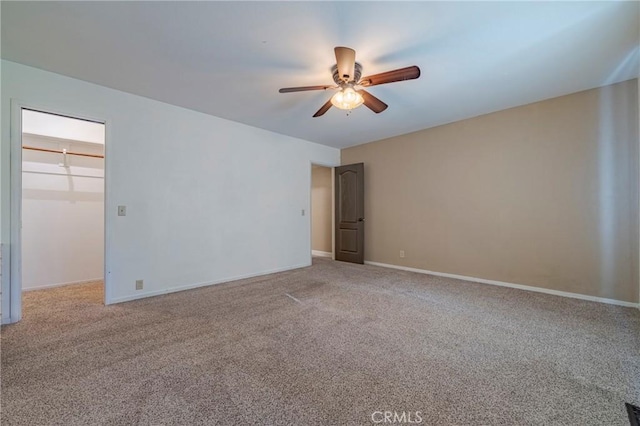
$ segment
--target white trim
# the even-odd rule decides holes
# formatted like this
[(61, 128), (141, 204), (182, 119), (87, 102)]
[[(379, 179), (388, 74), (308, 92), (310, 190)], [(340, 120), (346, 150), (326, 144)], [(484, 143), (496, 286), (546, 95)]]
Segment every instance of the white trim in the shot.
[(102, 282), (104, 278), (93, 278), (95, 279), (90, 279), (70, 282), (51, 284), (36, 286), (35, 287), (23, 288), (22, 291), (25, 292), (40, 290), (59, 287), (92, 283), (97, 282)]
[(10, 282), (8, 294), (9, 298), (9, 323), (16, 323), (22, 318), (22, 305), (21, 284), (22, 280), (21, 263), (21, 252), (22, 248), (21, 239), (22, 217), (21, 213), (22, 193), (22, 110), (27, 104), (11, 98), (10, 121), (10, 191), (10, 244), (9, 257), (10, 261), (8, 272)]
[[(104, 148), (104, 143), (93, 142), (84, 140), (74, 139), (44, 135), (40, 134), (26, 132), (22, 132), (22, 136), (26, 135), (34, 139), (40, 139), (44, 142), (59, 143), (77, 144), (94, 145), (92, 146), (98, 145)], [(105, 124), (96, 122), (96, 124)], [(73, 119), (75, 117), (67, 117)], [(34, 112), (39, 112), (38, 110)]]
[(332, 258), (333, 256), (334, 255), (330, 252), (321, 251), (317, 250), (312, 250), (312, 256), (325, 257)]
[(331, 245), (332, 253), (331, 258), (335, 261), (335, 255), (336, 249), (335, 245), (336, 227), (335, 216), (336, 218), (335, 205), (335, 166), (331, 170)]
[(492, 285), (548, 294), (565, 297), (603, 303), (627, 307), (631, 307), (640, 309), (640, 304), (636, 303), (623, 301), (568, 292), (517, 284), (459, 275), (454, 274), (437, 272), (420, 269), (376, 262), (366, 261), (364, 263), (368, 265), (376, 266), (424, 274), (450, 278), (466, 281)]
[(311, 263), (307, 263), (298, 265), (281, 268), (255, 273), (226, 278), (210, 282), (204, 282), (175, 287), (153, 291), (146, 292), (138, 294), (116, 298), (112, 299), (110, 304), (120, 303), (156, 296), (188, 290), (203, 287), (231, 282), (239, 280), (272, 274), (311, 266)]
[(1, 324), (10, 324), (10, 306), (8, 297), (10, 290), (10, 249), (9, 244), (4, 243), (0, 243), (0, 249), (2, 258), (1, 262), (0, 277), (1, 282), (0, 299), (2, 313), (1, 320)]

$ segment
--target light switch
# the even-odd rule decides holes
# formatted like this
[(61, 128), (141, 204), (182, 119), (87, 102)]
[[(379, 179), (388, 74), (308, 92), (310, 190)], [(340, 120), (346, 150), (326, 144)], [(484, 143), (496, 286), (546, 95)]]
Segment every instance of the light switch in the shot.
[(118, 206), (118, 216), (126, 216), (126, 206)]
[(305, 216), (305, 211), (303, 208), (301, 211), (301, 215), (304, 216)]

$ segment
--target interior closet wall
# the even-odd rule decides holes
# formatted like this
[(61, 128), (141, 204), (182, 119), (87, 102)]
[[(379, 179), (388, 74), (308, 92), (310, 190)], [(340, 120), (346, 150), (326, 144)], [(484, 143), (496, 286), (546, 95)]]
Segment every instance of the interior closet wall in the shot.
[[(23, 171), (22, 175), (23, 195), (22, 217), (23, 223), (22, 234), (23, 290), (97, 280), (103, 278), (104, 235), (104, 159), (66, 155), (66, 165), (62, 154), (23, 149)], [(102, 153), (102, 145), (23, 133), (23, 146), (45, 147), (49, 148), (64, 147), (73, 152)]]

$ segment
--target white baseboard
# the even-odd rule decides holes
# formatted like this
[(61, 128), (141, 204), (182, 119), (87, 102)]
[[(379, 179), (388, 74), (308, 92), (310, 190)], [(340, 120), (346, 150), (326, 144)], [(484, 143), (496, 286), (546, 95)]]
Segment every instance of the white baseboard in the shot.
[(22, 291), (25, 292), (45, 289), (72, 285), (85, 284), (91, 283), (99, 281), (103, 281), (103, 278), (93, 278), (95, 279), (90, 279), (70, 282), (51, 284), (44, 285), (26, 288), (23, 287)]
[(312, 250), (312, 256), (325, 257), (331, 258), (333, 257), (333, 253), (329, 252), (314, 250)]
[(312, 266), (308, 263), (270, 270), (249, 274), (224, 278), (219, 280), (190, 284), (187, 285), (152, 291), (126, 296), (116, 298), (106, 301), (106, 305), (121, 303), (145, 298), (167, 294), (213, 285), (225, 283), (260, 276)]
[(413, 272), (430, 275), (450, 278), (477, 283), (487, 284), (547, 294), (590, 301), (640, 309), (640, 303), (636, 303), (623, 301), (568, 292), (517, 284), (459, 275), (432, 271), (402, 266), (369, 261), (365, 261), (365, 264), (370, 265)]

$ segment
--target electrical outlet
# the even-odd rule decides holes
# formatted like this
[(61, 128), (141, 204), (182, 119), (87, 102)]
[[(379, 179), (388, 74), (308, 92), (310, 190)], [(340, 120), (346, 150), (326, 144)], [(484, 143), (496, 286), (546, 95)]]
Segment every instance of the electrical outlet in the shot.
[(126, 216), (126, 206), (118, 206), (118, 216)]
[(142, 290), (143, 288), (143, 280), (136, 280), (136, 290)]
[(302, 209), (301, 211), (301, 215), (304, 216), (305, 216), (305, 209)]
[(399, 255), (400, 258), (404, 258), (405, 256), (405, 252), (404, 250), (400, 250)]

